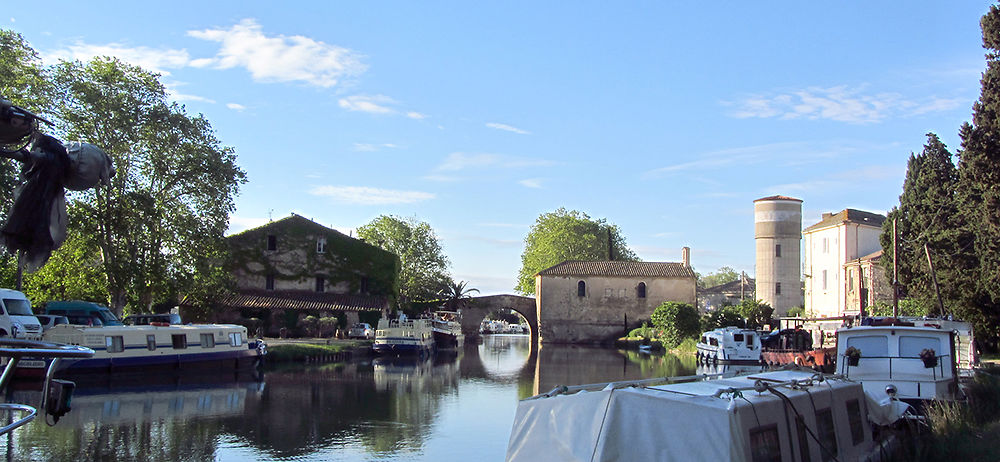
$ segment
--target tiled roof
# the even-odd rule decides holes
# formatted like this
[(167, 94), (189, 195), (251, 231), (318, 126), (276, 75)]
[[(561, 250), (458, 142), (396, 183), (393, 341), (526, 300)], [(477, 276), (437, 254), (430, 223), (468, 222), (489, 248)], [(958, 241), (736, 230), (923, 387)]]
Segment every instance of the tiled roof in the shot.
[(763, 201), (780, 200), (784, 200), (801, 202), (803, 200), (787, 196), (777, 195), (773, 195), (775, 196), (770, 196), (757, 199), (753, 202)]
[(307, 310), (330, 311), (380, 311), (388, 304), (387, 298), (378, 296), (324, 293), (301, 291), (283, 291), (243, 290), (236, 293), (225, 295), (215, 299), (215, 303), (224, 306), (234, 308), (249, 308)]
[[(700, 293), (704, 294), (717, 293), (737, 293), (741, 291), (741, 283), (740, 279), (726, 283), (701, 290)], [(742, 288), (744, 290), (748, 292), (753, 292), (755, 289), (755, 279), (751, 278), (745, 278), (746, 283)]]
[(675, 262), (644, 262), (622, 261), (576, 261), (570, 260), (541, 271), (537, 274), (544, 276), (596, 276), (629, 277), (673, 277), (678, 278), (695, 277), (694, 271), (688, 266)]
[(880, 228), (886, 219), (884, 215), (852, 209), (845, 209), (835, 214), (824, 214), (821, 221), (813, 225), (806, 228), (803, 232), (808, 232), (814, 230), (833, 226), (848, 222), (853, 223), (858, 223)]

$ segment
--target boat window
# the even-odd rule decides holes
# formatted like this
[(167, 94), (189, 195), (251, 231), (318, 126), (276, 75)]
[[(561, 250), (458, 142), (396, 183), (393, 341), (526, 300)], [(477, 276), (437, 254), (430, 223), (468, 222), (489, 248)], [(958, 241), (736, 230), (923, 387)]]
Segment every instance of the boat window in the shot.
[(736, 342), (741, 342), (744, 340), (744, 336), (743, 334), (735, 333), (733, 335), (733, 340)]
[(172, 341), (172, 345), (174, 349), (183, 349), (187, 348), (187, 341), (186, 334), (171, 334)]
[(709, 344), (712, 346), (718, 346), (718, 341), (717, 339), (713, 337), (714, 338), (709, 338)]
[(148, 350), (152, 351), (156, 350), (156, 344), (155, 335), (147, 335), (147, 346)]
[(234, 347), (237, 347), (242, 346), (243, 342), (241, 333), (237, 332), (238, 333), (230, 333), (230, 345)]
[(900, 336), (899, 341), (899, 357), (918, 357), (923, 349), (933, 349), (938, 356), (945, 353), (942, 351), (940, 338), (919, 336)]
[(754, 338), (754, 334), (746, 334), (746, 345), (749, 347), (753, 346)]
[(706, 344), (708, 343), (707, 337), (703, 336), (701, 338), (701, 343)]
[(818, 436), (821, 447), (822, 461), (834, 460), (838, 454), (838, 450), (836, 434), (832, 412), (833, 411), (829, 408), (816, 411), (816, 417)]
[(124, 351), (124, 345), (122, 336), (105, 336), (106, 344), (106, 348), (107, 352), (112, 353), (116, 353)]
[(859, 400), (853, 399), (846, 402), (846, 406), (852, 438), (852, 443), (856, 446), (864, 441), (864, 424), (862, 420)]
[(795, 417), (798, 436), (799, 451), (801, 462), (811, 462), (811, 454), (809, 448), (809, 439), (807, 433), (806, 424), (802, 416), (800, 415)]
[(201, 333), (200, 336), (200, 343), (203, 348), (215, 348), (215, 343), (214, 334), (210, 333)]
[(751, 459), (754, 462), (781, 462), (781, 452), (777, 426), (776, 423), (768, 426), (760, 427), (750, 430), (750, 437)]
[(850, 336), (847, 340), (847, 347), (854, 347), (861, 351), (862, 357), (888, 357), (888, 338), (884, 335), (868, 335), (866, 336)]

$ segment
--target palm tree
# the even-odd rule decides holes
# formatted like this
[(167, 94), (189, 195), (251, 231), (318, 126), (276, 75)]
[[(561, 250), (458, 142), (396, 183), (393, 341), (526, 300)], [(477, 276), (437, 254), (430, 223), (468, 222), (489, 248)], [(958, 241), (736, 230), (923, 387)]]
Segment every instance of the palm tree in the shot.
[(467, 288), (468, 281), (451, 281), (441, 290), (440, 295), (446, 299), (445, 306), (449, 311), (456, 311), (456, 309), (463, 305), (465, 300), (472, 298), (470, 294), (474, 292), (479, 293), (479, 290), (474, 288)]

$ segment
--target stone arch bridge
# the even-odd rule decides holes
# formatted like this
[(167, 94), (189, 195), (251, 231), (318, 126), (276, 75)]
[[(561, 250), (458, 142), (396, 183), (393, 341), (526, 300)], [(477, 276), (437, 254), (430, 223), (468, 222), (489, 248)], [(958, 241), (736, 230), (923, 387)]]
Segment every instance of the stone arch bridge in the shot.
[(535, 298), (513, 295), (494, 295), (490, 296), (473, 297), (467, 301), (462, 308), (462, 330), (467, 340), (480, 337), (479, 330), (481, 323), (490, 312), (506, 308), (515, 311), (526, 319), (529, 326), (532, 345), (537, 343), (539, 334)]

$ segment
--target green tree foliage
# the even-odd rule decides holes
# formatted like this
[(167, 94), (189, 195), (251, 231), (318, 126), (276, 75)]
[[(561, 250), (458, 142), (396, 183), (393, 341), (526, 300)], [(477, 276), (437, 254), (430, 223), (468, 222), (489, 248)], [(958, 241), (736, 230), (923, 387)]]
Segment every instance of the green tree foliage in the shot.
[(660, 338), (666, 348), (674, 348), (687, 338), (697, 337), (701, 328), (699, 316), (696, 308), (689, 304), (668, 301), (663, 303), (655, 309), (651, 317), (651, 322), (656, 329), (662, 332)]
[(104, 303), (108, 300), (106, 275), (101, 260), (100, 249), (91, 241), (85, 238), (79, 233), (70, 233), (65, 243), (53, 253), (48, 262), (41, 268), (33, 273), (25, 274), (23, 290), (36, 306), (48, 301), (59, 300), (83, 300)]
[(709, 288), (735, 281), (739, 280), (740, 274), (732, 268), (727, 266), (723, 266), (717, 271), (704, 276), (698, 275), (697, 284), (700, 289)]
[[(937, 301), (929, 299), (905, 298), (899, 300), (898, 309), (899, 316), (915, 316), (917, 317), (926, 316), (933, 312), (937, 312)], [(871, 316), (880, 316), (889, 317), (893, 315), (893, 307), (890, 303), (880, 302), (876, 302), (875, 305), (869, 308)]]
[(770, 324), (774, 310), (772, 307), (760, 300), (744, 299), (735, 307), (739, 314), (747, 320), (746, 327), (753, 328), (759, 328), (766, 324)]
[(443, 252), (437, 237), (428, 223), (411, 218), (404, 218), (388, 215), (382, 215), (357, 229), (359, 237), (370, 243), (399, 256), (401, 264), (400, 277), (400, 301), (404, 306), (411, 301), (423, 301), (435, 299), (442, 288), (452, 281), (447, 272), (449, 261)]
[(206, 275), (222, 251), (223, 237), (239, 186), (246, 181), (245, 173), (238, 167), (233, 149), (221, 145), (208, 121), (201, 116), (188, 116), (183, 106), (167, 102), (164, 88), (157, 75), (114, 59), (96, 58), (88, 63), (63, 62), (54, 67), (52, 77), (57, 93), (54, 112), (65, 138), (82, 140), (100, 146), (112, 157), (117, 172), (111, 183), (73, 195), (72, 211), (81, 223), (81, 231), (100, 248), (105, 267), (110, 304), (119, 315), (126, 304), (134, 304), (145, 311), (155, 303), (176, 297), (178, 293), (211, 291), (197, 284), (219, 284), (217, 275)]
[(478, 289), (467, 287), (468, 281), (449, 281), (439, 294), (445, 299), (445, 308), (450, 311), (455, 311), (462, 306), (466, 300), (470, 299), (472, 292), (479, 293)]
[(893, 209), (889, 214), (880, 239), (886, 256), (882, 260), (886, 274), (892, 274), (893, 255), (893, 219), (896, 223), (898, 248), (897, 267), (900, 283), (910, 297), (936, 300), (936, 294), (926, 254), (925, 245), (933, 260), (935, 272), (946, 311), (956, 310), (960, 312), (968, 303), (971, 291), (969, 275), (978, 264), (973, 247), (973, 236), (965, 221), (955, 194), (958, 180), (958, 171), (953, 163), (951, 154), (937, 136), (931, 133), (927, 135), (927, 142), (920, 154), (910, 156), (899, 207)]
[(962, 214), (974, 238), (974, 251), (978, 259), (978, 265), (970, 275), (974, 278), (972, 291), (968, 308), (959, 315), (976, 323), (978, 335), (988, 336), (995, 341), (1000, 330), (1000, 139), (997, 135), (1000, 130), (1000, 9), (994, 4), (982, 19), (983, 43), (986, 50), (986, 69), (981, 80), (981, 95), (973, 108), (972, 123), (964, 123), (960, 130), (961, 149), (958, 153), (958, 201)]
[(729, 306), (724, 306), (712, 311), (704, 316), (702, 320), (702, 330), (705, 331), (731, 326), (740, 327), (745, 327), (746, 323), (743, 315), (737, 307), (731, 305)]
[(586, 213), (559, 208), (558, 210), (540, 215), (525, 238), (525, 247), (522, 257), (522, 266), (519, 272), (516, 291), (522, 294), (531, 295), (535, 293), (535, 273), (568, 260), (596, 261), (609, 259), (631, 261), (638, 261), (636, 254), (628, 248), (619, 228), (603, 219), (593, 220)]

